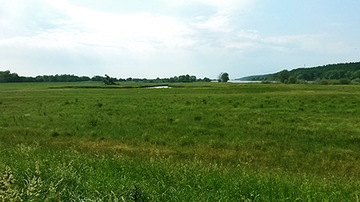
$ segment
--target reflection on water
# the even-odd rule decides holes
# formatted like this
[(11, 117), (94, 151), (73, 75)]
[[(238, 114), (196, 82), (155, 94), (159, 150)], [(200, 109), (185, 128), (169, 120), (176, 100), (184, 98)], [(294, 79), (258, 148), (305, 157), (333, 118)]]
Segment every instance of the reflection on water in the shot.
[(170, 88), (172, 87), (166, 86), (155, 86), (151, 87), (146, 87), (148, 88), (155, 89), (159, 89)]
[(227, 82), (234, 83), (261, 83), (261, 81), (246, 81), (234, 80), (230, 80)]
[[(261, 81), (247, 81), (233, 80), (229, 80), (228, 83), (261, 83)], [(211, 81), (214, 82), (219, 82), (217, 81)]]

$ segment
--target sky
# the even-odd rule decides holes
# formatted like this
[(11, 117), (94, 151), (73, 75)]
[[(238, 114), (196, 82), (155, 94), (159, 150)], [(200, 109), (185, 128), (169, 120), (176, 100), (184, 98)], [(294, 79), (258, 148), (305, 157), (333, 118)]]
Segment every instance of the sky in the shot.
[(329, 64), (360, 61), (360, 0), (183, 0), (53, 0), (0, 0), (0, 71), (9, 70), (23, 76), (70, 74), (81, 76), (108, 75), (119, 78), (162, 78), (188, 74), (200, 77), (216, 78), (222, 72), (228, 72), (231, 79), (252, 75), (272, 73), (287, 69), (316, 66)]

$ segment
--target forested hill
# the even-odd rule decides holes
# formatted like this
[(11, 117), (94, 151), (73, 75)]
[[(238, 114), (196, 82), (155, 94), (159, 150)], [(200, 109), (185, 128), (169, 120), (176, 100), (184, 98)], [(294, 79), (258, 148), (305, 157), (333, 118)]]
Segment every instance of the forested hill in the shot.
[(238, 80), (263, 81), (279, 81), (283, 82), (284, 80), (288, 80), (289, 78), (293, 78), (299, 80), (307, 81), (324, 80), (330, 80), (347, 79), (351, 80), (360, 79), (360, 62), (356, 62), (352, 63), (344, 63), (321, 66), (309, 68), (301, 68), (290, 70), (292, 71), (285, 70), (272, 74), (243, 77)]

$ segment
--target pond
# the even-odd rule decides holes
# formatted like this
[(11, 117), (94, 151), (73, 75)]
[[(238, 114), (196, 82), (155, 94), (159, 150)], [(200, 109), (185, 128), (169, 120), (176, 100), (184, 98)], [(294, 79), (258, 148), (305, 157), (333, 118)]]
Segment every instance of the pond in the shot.
[(145, 87), (148, 88), (155, 89), (159, 89), (172, 88), (168, 86), (154, 86), (152, 87)]

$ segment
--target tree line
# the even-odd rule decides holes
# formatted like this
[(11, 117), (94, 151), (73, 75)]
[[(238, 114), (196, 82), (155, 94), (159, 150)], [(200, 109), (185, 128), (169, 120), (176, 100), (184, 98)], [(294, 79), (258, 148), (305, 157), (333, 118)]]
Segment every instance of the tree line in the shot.
[(107, 75), (103, 76), (93, 76), (92, 78), (85, 76), (80, 77), (75, 75), (66, 74), (56, 75), (47, 75), (32, 77), (28, 77), (20, 76), (16, 73), (12, 73), (8, 70), (6, 71), (0, 71), (0, 83), (17, 82), (70, 82), (93, 81), (98, 81), (103, 82), (108, 85), (115, 84), (115, 82), (124, 82), (128, 81), (139, 82), (158, 83), (162, 83), (189, 82), (209, 82), (212, 80), (206, 77), (202, 78), (198, 78), (195, 76), (187, 74), (185, 75), (176, 76), (168, 78), (162, 78), (150, 79), (142, 78), (144, 79), (134, 78), (130, 77), (126, 79), (111, 77)]
[(127, 82), (131, 81), (134, 82), (153, 83), (175, 83), (179, 82), (183, 83), (202, 82), (211, 82), (211, 79), (207, 78), (208, 77), (200, 78), (195, 77), (197, 76), (187, 74), (186, 75), (174, 76), (175, 77), (165, 78), (159, 78), (159, 77), (155, 79), (139, 78), (132, 78), (130, 77), (126, 79), (119, 79), (110, 77), (107, 75), (104, 76), (106, 77), (96, 76), (91, 79), (93, 81), (102, 81), (107, 85), (112, 85), (116, 84), (115, 82)]
[(276, 73), (272, 74), (256, 76), (252, 76), (243, 78), (241, 80), (264, 81), (278, 81), (284, 83), (294, 83), (312, 81), (335, 80), (341, 80), (345, 83), (350, 81), (360, 82), (360, 62), (355, 62), (353, 63), (345, 63), (333, 64), (315, 67), (309, 68), (300, 68), (294, 69), (290, 71), (286, 70), (286, 69)]
[(6, 71), (0, 71), (0, 82), (4, 83), (9, 82), (72, 82), (87, 81), (91, 80), (89, 77), (85, 76), (80, 77), (78, 76), (66, 74), (58, 75), (47, 75), (32, 77), (28, 77), (20, 76), (16, 73), (12, 73), (8, 70)]

